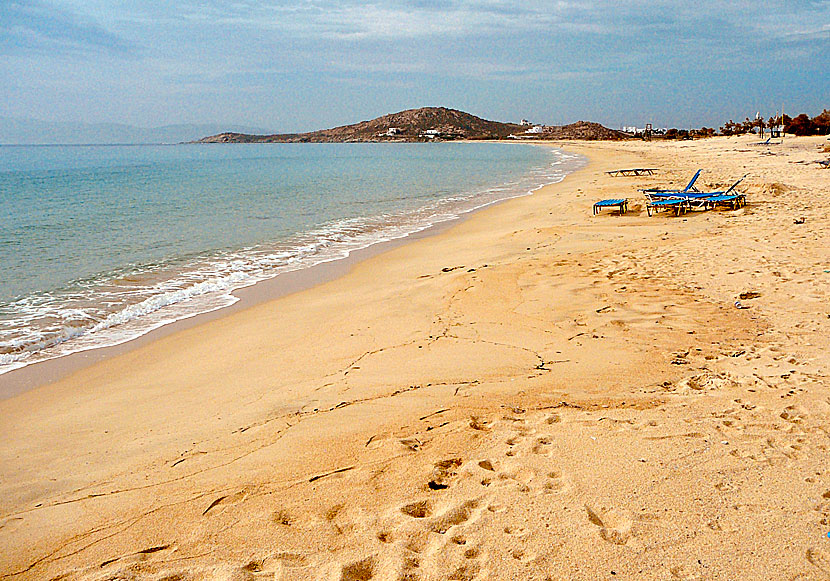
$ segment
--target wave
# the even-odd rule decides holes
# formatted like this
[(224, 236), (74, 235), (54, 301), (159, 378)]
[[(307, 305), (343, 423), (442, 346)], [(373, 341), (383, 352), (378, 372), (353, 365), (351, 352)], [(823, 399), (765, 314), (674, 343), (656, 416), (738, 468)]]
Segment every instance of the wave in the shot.
[(230, 306), (239, 300), (232, 292), (285, 273), (348, 257), (353, 252), (381, 242), (403, 238), (503, 200), (527, 195), (546, 185), (560, 181), (584, 163), (583, 158), (552, 149), (553, 159), (550, 164), (532, 169), (519, 181), (496, 185), (481, 191), (453, 195), (424, 204), (411, 211), (389, 212), (358, 218), (334, 220), (282, 241), (185, 259), (165, 264), (132, 265), (89, 280), (77, 281), (62, 290), (31, 295), (0, 306), (0, 374), (41, 361), (91, 349), (124, 343), (170, 323)]

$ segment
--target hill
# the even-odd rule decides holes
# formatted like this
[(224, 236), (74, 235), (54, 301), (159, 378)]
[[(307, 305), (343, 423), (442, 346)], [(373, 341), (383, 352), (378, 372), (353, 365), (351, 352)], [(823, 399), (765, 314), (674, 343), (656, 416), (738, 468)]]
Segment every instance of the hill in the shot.
[(597, 123), (581, 121), (563, 126), (553, 126), (545, 127), (543, 131), (538, 135), (542, 139), (583, 140), (620, 140), (630, 138), (631, 136), (620, 131), (610, 129)]
[(199, 139), (198, 143), (259, 143), (282, 142), (336, 142), (417, 141), (459, 139), (502, 139), (513, 133), (523, 130), (520, 125), (486, 120), (461, 111), (440, 107), (427, 107), (390, 114), (371, 120), (349, 125), (306, 133), (290, 134), (256, 135), (237, 133), (223, 133)]
[(199, 139), (196, 143), (264, 143), (287, 142), (374, 142), (393, 141), (402, 142), (465, 139), (472, 140), (512, 138), (516, 139), (601, 140), (619, 140), (629, 138), (628, 134), (608, 128), (596, 123), (582, 121), (562, 126), (538, 126), (528, 130), (530, 126), (486, 120), (462, 111), (440, 107), (428, 107), (408, 110), (349, 125), (306, 133), (261, 135), (227, 132)]

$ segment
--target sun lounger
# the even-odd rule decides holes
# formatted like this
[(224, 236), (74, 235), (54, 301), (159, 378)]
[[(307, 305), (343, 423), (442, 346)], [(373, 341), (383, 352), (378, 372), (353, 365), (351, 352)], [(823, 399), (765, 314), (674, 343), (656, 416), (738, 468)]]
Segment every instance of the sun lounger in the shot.
[(819, 163), (821, 169), (826, 169), (830, 168), (830, 160), (822, 160), (817, 162)]
[(702, 192), (698, 191), (672, 194), (674, 195), (672, 196), (685, 198), (691, 201), (698, 200), (703, 200), (717, 196), (729, 196), (732, 192), (749, 174), (746, 174), (725, 191)]
[(673, 210), (676, 216), (682, 215), (683, 214), (691, 209), (691, 205), (688, 199), (682, 198), (661, 198), (659, 199), (648, 199), (646, 206), (648, 215), (651, 216), (655, 214), (660, 210)]
[(640, 190), (649, 196), (658, 197), (673, 197), (679, 195), (691, 193), (699, 191), (694, 187), (703, 169), (699, 169), (692, 178), (685, 188), (681, 190), (666, 190), (658, 188), (653, 188)]
[(634, 168), (632, 169), (624, 169), (608, 171), (606, 173), (613, 176), (633, 176), (652, 175), (658, 170), (655, 168)]
[(691, 200), (698, 199), (703, 199), (714, 196), (723, 195), (728, 195), (750, 174), (746, 174), (738, 180), (726, 191), (702, 192), (693, 187), (690, 188), (696, 180), (700, 170), (695, 176), (686, 189), (677, 191), (665, 190), (642, 190), (649, 198), (683, 198)]
[[(707, 209), (719, 206), (728, 206), (735, 210), (745, 205), (745, 196), (741, 194), (732, 194), (733, 190), (746, 178), (748, 173), (738, 180), (726, 191), (702, 192), (696, 191), (678, 192), (670, 194), (664, 191), (646, 193), (647, 201), (647, 209), (649, 216), (662, 209), (674, 209), (676, 215), (695, 209)], [(697, 177), (698, 173), (690, 183), (692, 187)]]
[(620, 215), (625, 214), (627, 210), (627, 199), (623, 198), (624, 199), (607, 199), (596, 202), (593, 206), (593, 215), (598, 214), (602, 208), (617, 207), (619, 211)]
[(721, 194), (704, 198), (704, 202), (711, 207), (722, 206), (728, 206), (732, 209), (736, 209), (745, 206), (745, 196), (742, 194)]

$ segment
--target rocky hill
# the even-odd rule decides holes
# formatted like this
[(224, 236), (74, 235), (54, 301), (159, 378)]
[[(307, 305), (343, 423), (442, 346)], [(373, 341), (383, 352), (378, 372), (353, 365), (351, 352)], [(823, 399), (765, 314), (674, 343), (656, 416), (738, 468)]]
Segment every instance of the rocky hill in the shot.
[(486, 120), (461, 111), (439, 107), (429, 107), (409, 110), (383, 116), (372, 120), (344, 126), (307, 133), (295, 134), (251, 135), (239, 133), (223, 133), (198, 140), (199, 143), (259, 143), (282, 142), (337, 142), (414, 141), (461, 139), (502, 139), (513, 133), (524, 130), (520, 125)]
[(632, 137), (620, 131), (610, 129), (597, 123), (581, 121), (563, 126), (553, 126), (545, 127), (542, 133), (538, 134), (539, 138), (544, 139), (571, 140), (620, 140)]
[(580, 121), (569, 125), (536, 127), (529, 134), (527, 125), (489, 121), (461, 111), (439, 107), (428, 107), (399, 112), (355, 124), (306, 133), (261, 135), (227, 132), (199, 139), (196, 143), (263, 143), (286, 142), (349, 142), (418, 141), (465, 139), (473, 140), (492, 139), (562, 139), (591, 140), (617, 140), (630, 137), (624, 133), (606, 128), (600, 124)]

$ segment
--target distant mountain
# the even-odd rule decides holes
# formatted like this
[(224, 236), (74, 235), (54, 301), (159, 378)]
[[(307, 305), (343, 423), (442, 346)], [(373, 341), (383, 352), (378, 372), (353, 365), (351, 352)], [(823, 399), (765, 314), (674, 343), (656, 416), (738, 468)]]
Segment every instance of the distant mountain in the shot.
[[(104, 123), (100, 124), (53, 122), (30, 119), (0, 117), (0, 145), (8, 145), (31, 144), (35, 145), (50, 144), (143, 144), (154, 143), (165, 144), (190, 142), (204, 135), (227, 129), (227, 125), (211, 124), (182, 124), (148, 128), (139, 127), (123, 124)], [(261, 130), (256, 128), (239, 126), (233, 129), (238, 131), (255, 133)]]
[(306, 133), (288, 134), (256, 135), (232, 132), (226, 132), (199, 139), (199, 143), (259, 143), (282, 142), (341, 142), (416, 141), (459, 139), (503, 139), (513, 133), (523, 131), (523, 127), (517, 124), (489, 121), (461, 111), (439, 107), (428, 107), (403, 111), (350, 125)]

